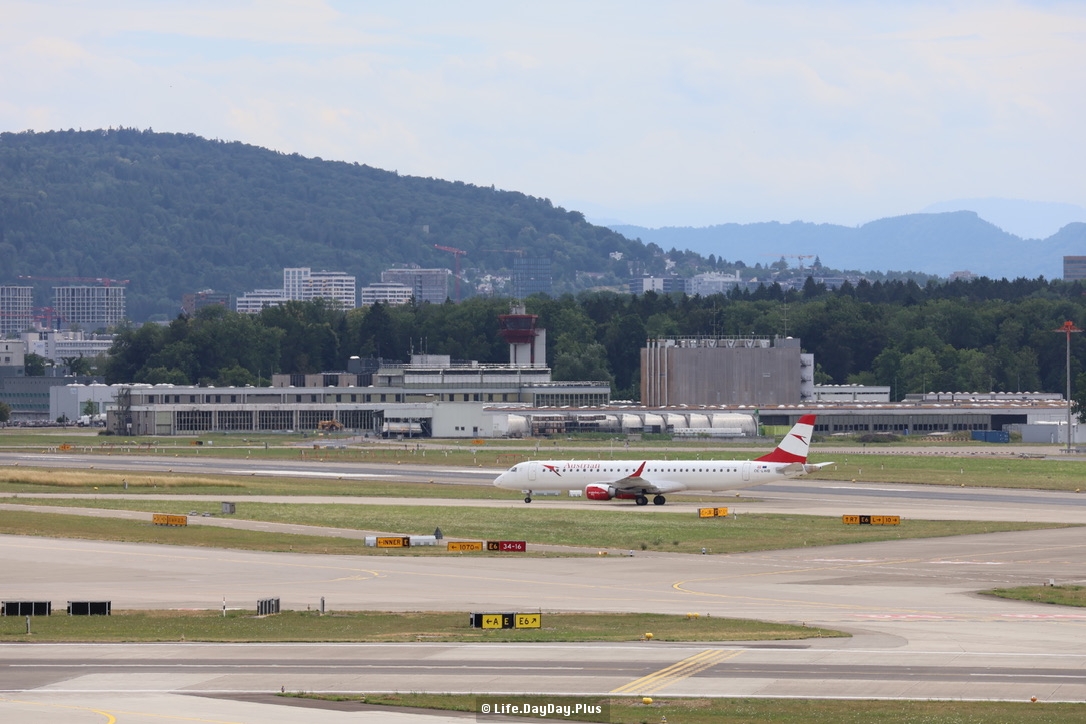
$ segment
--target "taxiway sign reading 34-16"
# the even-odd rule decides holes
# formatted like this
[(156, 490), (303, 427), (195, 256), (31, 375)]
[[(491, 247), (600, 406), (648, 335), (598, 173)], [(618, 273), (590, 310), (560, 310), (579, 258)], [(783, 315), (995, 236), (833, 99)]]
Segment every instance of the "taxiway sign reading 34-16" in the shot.
[(800, 476), (816, 471), (832, 463), (811, 464), (807, 462), (810, 441), (815, 422), (815, 415), (804, 415), (771, 453), (749, 461), (579, 460), (561, 461), (557, 460), (529, 461), (517, 464), (493, 481), (497, 487), (524, 491), (526, 503), (530, 503), (534, 494), (550, 494), (583, 489), (585, 497), (591, 500), (632, 499), (639, 505), (647, 505), (651, 494), (653, 504), (662, 505), (666, 502), (665, 494), (683, 491), (729, 491)]

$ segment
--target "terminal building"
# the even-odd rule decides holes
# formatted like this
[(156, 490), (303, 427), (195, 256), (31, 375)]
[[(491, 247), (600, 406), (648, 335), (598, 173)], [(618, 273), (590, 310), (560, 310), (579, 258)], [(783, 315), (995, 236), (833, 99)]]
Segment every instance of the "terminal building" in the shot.
[[(531, 407), (596, 406), (608, 404), (611, 392), (607, 382), (551, 382), (549, 368), (456, 362), (439, 355), (415, 355), (409, 364), (382, 364), (375, 373), (326, 373), (315, 375), (274, 375), (272, 388), (132, 385), (126, 412), (115, 408), (111, 413), (110, 426), (133, 435), (166, 435), (221, 431), (301, 431), (322, 429), (321, 423), (333, 420), (347, 429), (387, 436), (494, 437), (508, 434), (506, 423), (509, 408)], [(120, 413), (125, 419), (113, 418)]]
[(274, 375), (271, 388), (131, 385), (109, 413), (110, 428), (133, 435), (166, 435), (221, 431), (302, 431), (323, 429), (332, 421), (346, 429), (384, 436), (497, 437), (509, 434), (508, 421), (510, 409), (537, 408), (601, 407), (610, 403), (610, 388), (607, 382), (552, 381), (542, 345), (546, 333), (535, 326), (536, 316), (515, 312), (502, 318), (502, 336), (511, 344), (509, 364), (483, 364), (472, 361), (455, 361), (446, 355), (414, 355), (408, 364), (353, 358), (347, 371), (305, 375), (290, 374)]
[[(814, 363), (794, 339), (689, 338), (685, 340), (649, 340), (642, 365), (659, 380), (655, 394), (671, 398), (639, 404), (611, 402), (608, 382), (553, 381), (545, 359), (545, 333), (522, 308), (500, 318), (502, 336), (510, 344), (509, 363), (495, 364), (451, 360), (447, 355), (414, 355), (408, 363), (352, 358), (345, 372), (274, 375), (271, 388), (154, 385), (113, 385), (107, 425), (117, 432), (134, 435), (197, 435), (208, 432), (315, 431), (341, 427), (359, 434), (392, 437), (484, 438), (559, 435), (588, 432), (619, 436), (653, 434), (710, 439), (747, 438), (785, 431), (806, 414), (817, 414), (815, 433), (826, 436), (865, 433), (934, 436), (976, 431), (1038, 429), (1036, 441), (1066, 441), (1067, 406), (1061, 395), (1030, 393), (929, 393), (890, 403), (888, 388), (854, 386), (818, 388), (807, 377)], [(100, 399), (103, 391), (89, 388), (65, 394), (77, 406), (92, 392)], [(718, 403), (699, 401), (692, 393), (712, 395), (736, 394)], [(683, 379), (694, 374), (719, 380), (715, 387), (704, 380)], [(1075, 425), (1071, 438), (1079, 443), (1083, 426)]]

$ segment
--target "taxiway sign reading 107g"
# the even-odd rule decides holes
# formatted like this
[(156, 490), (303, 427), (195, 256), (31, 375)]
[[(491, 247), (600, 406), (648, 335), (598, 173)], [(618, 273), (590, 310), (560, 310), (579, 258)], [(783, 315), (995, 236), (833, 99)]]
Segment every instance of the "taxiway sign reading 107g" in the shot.
[(525, 493), (525, 503), (531, 503), (532, 495), (584, 489), (584, 496), (591, 500), (632, 499), (639, 505), (648, 505), (650, 494), (655, 505), (666, 504), (665, 494), (687, 491), (719, 492), (747, 488), (770, 482), (797, 477), (816, 471), (832, 463), (809, 464), (807, 460), (810, 442), (815, 422), (815, 415), (804, 415), (771, 453), (749, 461), (575, 460), (528, 461), (515, 465), (496, 479), (493, 484), (502, 488), (520, 490)]

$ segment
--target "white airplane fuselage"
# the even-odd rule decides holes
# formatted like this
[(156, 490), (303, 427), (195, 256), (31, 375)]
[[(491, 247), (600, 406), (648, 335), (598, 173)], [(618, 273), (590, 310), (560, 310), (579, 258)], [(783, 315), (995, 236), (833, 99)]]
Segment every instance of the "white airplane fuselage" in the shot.
[(531, 494), (543, 494), (582, 489), (589, 500), (631, 499), (644, 506), (652, 495), (652, 503), (663, 506), (665, 494), (683, 491), (700, 491), (707, 492), (737, 490), (801, 476), (816, 471), (831, 463), (809, 464), (806, 459), (816, 416), (806, 415), (800, 419), (772, 452), (753, 460), (732, 461), (722, 460), (693, 461), (643, 460), (536, 460), (517, 464), (497, 477), (493, 485), (507, 489), (520, 490), (526, 494), (525, 502), (531, 502)]
[[(737, 490), (804, 475), (819, 466), (797, 463), (780, 463), (756, 461), (690, 461), (634, 460), (600, 461), (555, 460), (522, 462), (497, 477), (494, 485), (536, 495), (583, 489), (586, 497), (593, 500), (636, 499), (638, 495), (651, 496), (684, 491), (720, 491)], [(628, 479), (640, 470), (640, 484)]]

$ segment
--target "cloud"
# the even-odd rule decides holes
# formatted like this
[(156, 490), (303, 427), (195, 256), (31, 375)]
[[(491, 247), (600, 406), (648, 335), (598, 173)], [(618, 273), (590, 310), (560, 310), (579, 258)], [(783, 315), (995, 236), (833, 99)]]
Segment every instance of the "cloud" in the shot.
[(7, 3), (0, 38), (0, 128), (10, 130), (127, 125), (199, 134), (425, 175), (521, 190), (575, 208), (647, 225), (694, 224), (797, 218), (852, 223), (915, 210), (945, 198), (1001, 196), (1082, 203), (1086, 186), (1080, 171), (1086, 159), (1078, 128), (1086, 102), (1086, 9), (1076, 4), (1015, 2), (879, 3), (851, 0), (814, 4), (794, 2), (556, 3), (545, 6), (488, 2), (458, 3), (223, 2), (121, 2), (100, 6), (78, 2)]

